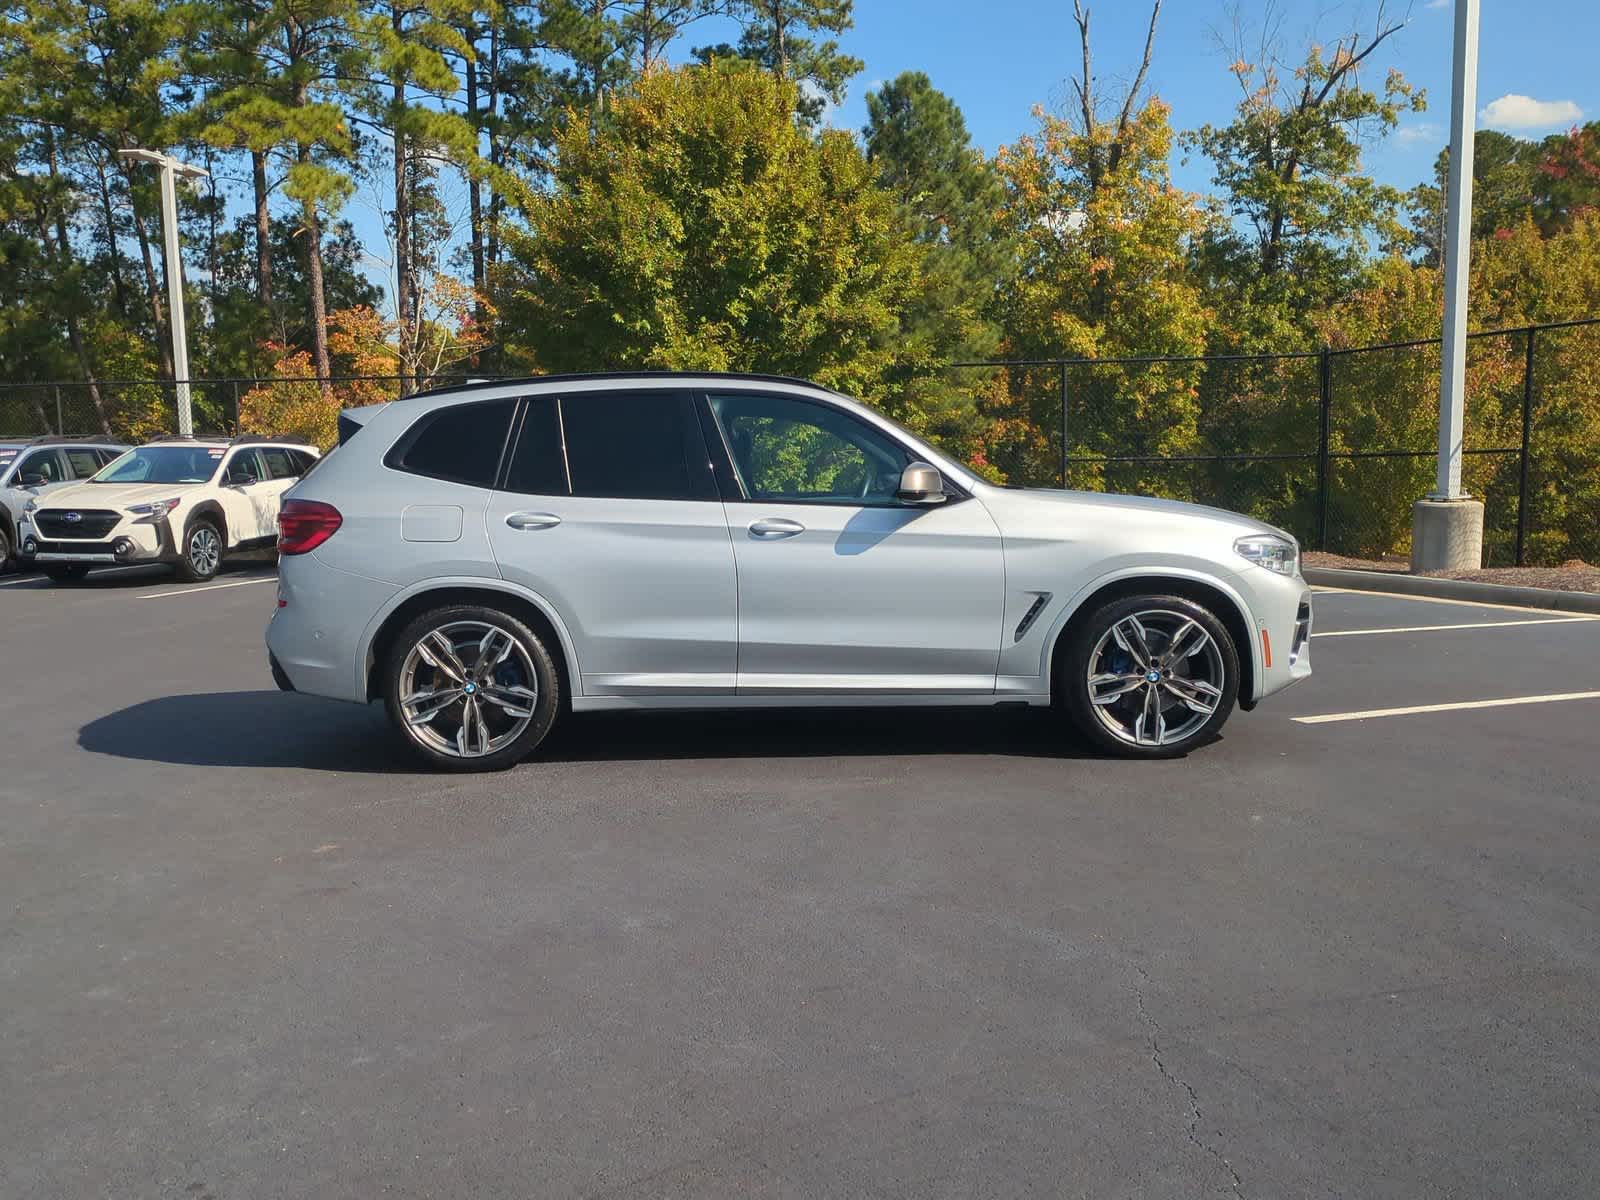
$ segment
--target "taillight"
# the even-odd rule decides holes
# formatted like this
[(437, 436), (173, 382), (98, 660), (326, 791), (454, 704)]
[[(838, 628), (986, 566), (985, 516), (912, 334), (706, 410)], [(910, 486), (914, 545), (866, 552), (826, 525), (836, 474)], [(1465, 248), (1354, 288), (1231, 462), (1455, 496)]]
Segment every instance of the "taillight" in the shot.
[(316, 501), (292, 499), (282, 503), (278, 519), (279, 536), (278, 549), (281, 555), (296, 555), (306, 553), (321, 545), (339, 529), (342, 523), (342, 515), (331, 505)]

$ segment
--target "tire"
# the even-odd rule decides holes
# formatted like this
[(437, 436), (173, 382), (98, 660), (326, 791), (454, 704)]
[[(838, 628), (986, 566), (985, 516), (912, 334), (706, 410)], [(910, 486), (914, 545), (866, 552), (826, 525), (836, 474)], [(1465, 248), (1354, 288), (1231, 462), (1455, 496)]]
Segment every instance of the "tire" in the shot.
[(90, 569), (89, 565), (81, 563), (55, 563), (44, 565), (42, 568), (47, 577), (57, 583), (75, 583), (80, 582), (86, 578)]
[(10, 532), (4, 523), (0, 523), (0, 574), (4, 574), (13, 564), (13, 558), (14, 548)]
[(1236, 703), (1240, 676), (1237, 648), (1222, 621), (1203, 605), (1184, 597), (1153, 594), (1127, 597), (1106, 603), (1075, 629), (1061, 661), (1057, 690), (1080, 733), (1100, 750), (1119, 757), (1151, 759), (1175, 758), (1213, 739)]
[[(527, 757), (544, 741), (560, 713), (560, 677), (550, 653), (539, 635), (516, 617), (491, 607), (460, 605), (429, 610), (410, 622), (391, 643), (383, 662), (385, 707), (396, 733), (409, 750), (434, 768), (459, 772), (504, 770)], [(479, 660), (485, 646), (491, 662), (486, 673)]]
[(190, 583), (207, 582), (215, 577), (220, 567), (225, 549), (225, 542), (215, 521), (209, 517), (197, 517), (189, 522), (184, 531), (182, 542), (178, 549), (177, 574), (181, 581)]

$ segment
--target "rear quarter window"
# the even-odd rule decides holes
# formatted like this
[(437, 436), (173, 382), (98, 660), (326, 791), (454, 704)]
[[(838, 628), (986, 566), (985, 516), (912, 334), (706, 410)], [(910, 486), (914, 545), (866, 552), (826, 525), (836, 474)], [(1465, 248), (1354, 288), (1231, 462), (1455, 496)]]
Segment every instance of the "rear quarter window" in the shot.
[(506, 399), (460, 404), (438, 409), (419, 418), (385, 456), (385, 465), (402, 472), (484, 488), (493, 487), (504, 449), (516, 400)]

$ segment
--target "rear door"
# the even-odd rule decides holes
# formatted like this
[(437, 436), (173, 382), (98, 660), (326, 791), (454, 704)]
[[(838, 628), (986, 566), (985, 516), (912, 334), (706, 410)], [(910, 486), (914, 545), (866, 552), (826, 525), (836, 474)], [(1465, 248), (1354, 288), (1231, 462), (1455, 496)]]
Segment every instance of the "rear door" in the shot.
[(487, 517), (489, 537), (503, 577), (535, 591), (555, 606), (575, 643), (583, 694), (597, 697), (733, 693), (736, 683), (737, 600), (733, 550), (692, 393), (686, 391), (596, 390), (527, 399), (502, 488), (493, 496)]

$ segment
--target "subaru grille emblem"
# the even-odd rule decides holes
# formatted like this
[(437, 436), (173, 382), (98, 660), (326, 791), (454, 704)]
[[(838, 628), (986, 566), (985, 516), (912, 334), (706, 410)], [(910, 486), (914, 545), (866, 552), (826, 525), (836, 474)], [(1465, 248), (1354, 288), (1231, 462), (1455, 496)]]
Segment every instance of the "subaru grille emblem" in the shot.
[(81, 513), (74, 511), (64, 513), (63, 520), (68, 523), (79, 523), (82, 519)]

